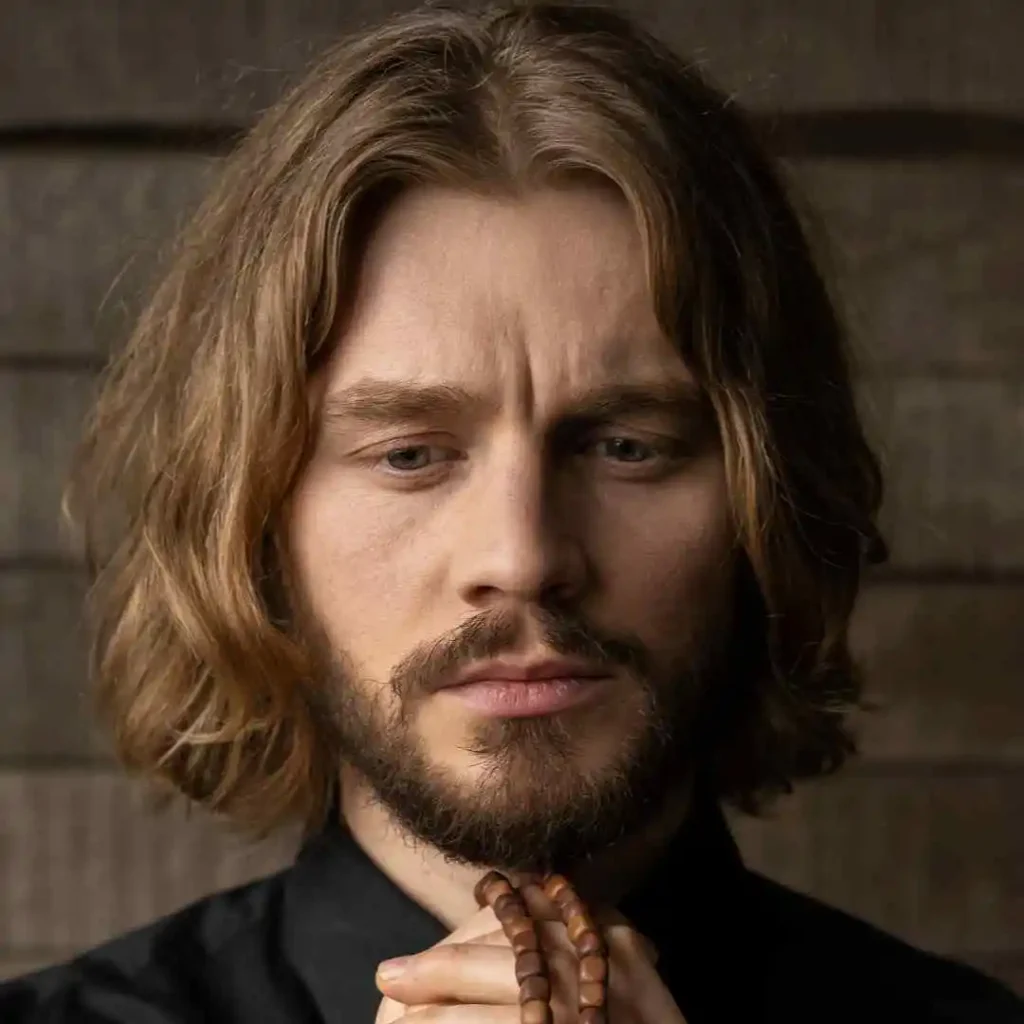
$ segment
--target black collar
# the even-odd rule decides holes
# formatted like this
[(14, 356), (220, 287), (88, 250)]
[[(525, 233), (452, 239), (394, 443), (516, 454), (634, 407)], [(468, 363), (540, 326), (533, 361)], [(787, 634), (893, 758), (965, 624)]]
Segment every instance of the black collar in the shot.
[[(372, 1020), (380, 997), (374, 985), (375, 966), (380, 960), (420, 951), (442, 940), (449, 930), (394, 884), (360, 847), (335, 812), (326, 828), (305, 845), (285, 881), (282, 945), (326, 1024)], [(720, 1012), (724, 993), (711, 981), (727, 962), (735, 965), (748, 936), (739, 919), (747, 873), (719, 806), (713, 800), (701, 798), (657, 865), (620, 905), (621, 911), (660, 948), (659, 969), (689, 1019), (703, 1019), (699, 1009), (712, 998)]]

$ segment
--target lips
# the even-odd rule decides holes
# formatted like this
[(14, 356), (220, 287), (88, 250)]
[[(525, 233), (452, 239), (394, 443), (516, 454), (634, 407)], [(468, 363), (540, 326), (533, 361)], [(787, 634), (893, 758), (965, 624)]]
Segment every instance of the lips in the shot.
[(517, 662), (506, 660), (494, 660), (475, 665), (453, 679), (448, 685), (459, 686), (481, 681), (535, 682), (544, 680), (601, 678), (610, 675), (609, 670), (585, 661), (570, 659), (546, 659), (527, 662)]
[(465, 682), (445, 689), (443, 699), (453, 699), (476, 714), (488, 717), (514, 718), (555, 714), (595, 702), (607, 694), (611, 676), (600, 677), (576, 675), (533, 679), (497, 679), (492, 677)]

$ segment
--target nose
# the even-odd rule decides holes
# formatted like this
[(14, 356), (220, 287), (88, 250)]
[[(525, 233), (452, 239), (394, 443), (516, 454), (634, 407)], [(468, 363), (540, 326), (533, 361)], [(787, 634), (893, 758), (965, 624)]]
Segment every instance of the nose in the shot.
[(541, 456), (520, 451), (495, 456), (489, 465), (481, 468), (464, 492), (454, 539), (453, 573), (460, 598), (480, 611), (497, 603), (518, 604), (566, 603), (579, 596), (586, 584), (587, 563), (580, 537), (580, 517), (573, 509), (572, 494), (566, 494), (565, 481), (556, 480)]

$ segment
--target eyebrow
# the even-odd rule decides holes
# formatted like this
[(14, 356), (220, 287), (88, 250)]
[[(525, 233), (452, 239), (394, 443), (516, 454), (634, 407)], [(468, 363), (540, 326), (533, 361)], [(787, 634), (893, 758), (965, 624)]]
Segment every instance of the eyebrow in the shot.
[[(386, 424), (406, 423), (432, 417), (481, 416), (495, 410), (495, 401), (454, 384), (422, 384), (406, 381), (366, 379), (327, 395), (323, 400), (322, 415), (325, 424), (340, 425), (350, 422)], [(705, 396), (695, 382), (676, 380), (609, 384), (594, 390), (569, 403), (558, 418), (571, 426), (597, 425), (628, 415), (644, 413), (669, 415), (679, 419), (689, 420), (709, 413)]]

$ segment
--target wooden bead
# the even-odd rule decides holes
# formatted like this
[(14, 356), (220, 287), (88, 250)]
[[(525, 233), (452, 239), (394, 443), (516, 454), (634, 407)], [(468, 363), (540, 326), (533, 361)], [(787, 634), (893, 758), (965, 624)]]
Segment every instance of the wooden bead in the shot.
[(607, 1015), (604, 1007), (588, 1007), (580, 1010), (578, 1018), (579, 1024), (607, 1024)]
[(582, 906), (582, 902), (577, 895), (571, 888), (564, 887), (551, 897), (552, 902), (561, 909), (577, 904)]
[(536, 927), (533, 921), (528, 916), (522, 915), (503, 923), (503, 929), (506, 935), (509, 939), (513, 939), (518, 936), (534, 932)]
[(605, 1002), (606, 989), (604, 983), (594, 982), (584, 982), (579, 985), (578, 994), (578, 1004), (580, 1009), (604, 1006)]
[(483, 878), (479, 880), (474, 890), (475, 897), (479, 905), (484, 906), (493, 903), (499, 896), (514, 892), (512, 886), (506, 878), (498, 872), (490, 871)]
[(578, 899), (574, 898), (563, 902), (558, 908), (563, 921), (567, 921), (573, 917), (587, 917), (587, 911), (585, 905)]
[(537, 935), (534, 930), (518, 932), (515, 936), (508, 936), (514, 953), (517, 957), (523, 953), (538, 951), (539, 947)]
[(552, 1018), (550, 1007), (546, 1000), (534, 1000), (521, 1005), (520, 1013), (521, 1024), (551, 1024)]
[(518, 902), (512, 897), (501, 897), (492, 907), (496, 917), (504, 925), (512, 925), (520, 921), (530, 921), (529, 915), (524, 905)]
[(520, 983), (519, 998), (520, 1005), (535, 1000), (548, 1000), (551, 994), (550, 983), (547, 977), (541, 976), (532, 976)]
[(594, 931), (592, 923), (586, 915), (575, 915), (568, 918), (566, 924), (569, 940), (576, 946), (584, 934)]
[(595, 956), (604, 956), (606, 952), (604, 941), (599, 933), (595, 931), (585, 931), (574, 944), (578, 955), (582, 957), (594, 955)]
[(547, 972), (546, 966), (540, 952), (525, 952), (515, 958), (515, 969), (517, 982), (521, 984), (526, 979), (535, 976), (546, 976)]
[(553, 874), (546, 878), (543, 888), (547, 896), (554, 901), (557, 901), (559, 894), (567, 890), (571, 891), (571, 887), (563, 875)]
[(607, 978), (607, 961), (605, 957), (598, 955), (588, 955), (581, 957), (579, 964), (579, 979), (581, 983), (598, 982), (605, 982)]

